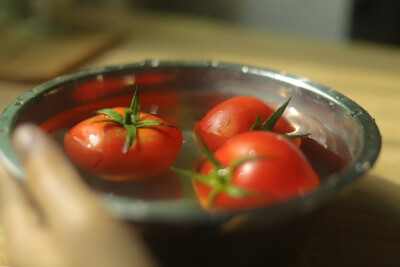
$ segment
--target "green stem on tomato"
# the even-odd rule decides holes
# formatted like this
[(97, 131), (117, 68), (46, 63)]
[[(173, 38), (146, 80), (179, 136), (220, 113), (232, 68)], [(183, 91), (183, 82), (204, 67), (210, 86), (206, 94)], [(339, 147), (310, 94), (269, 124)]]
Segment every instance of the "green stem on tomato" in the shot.
[(192, 178), (205, 184), (209, 186), (214, 186), (215, 184), (215, 180), (214, 182), (211, 178), (210, 180), (207, 175), (203, 175), (189, 170), (180, 169), (175, 167), (170, 167), (170, 169), (179, 175)]
[(220, 192), (224, 190), (223, 186), (220, 184), (212, 188), (210, 193), (209, 194), (207, 198), (207, 202), (206, 204), (207, 208), (211, 208), (213, 203)]
[(206, 145), (202, 139), (195, 130), (194, 135), (196, 140), (199, 145), (201, 150), (207, 159), (213, 164), (215, 168), (219, 169), (223, 169), (223, 167), (221, 163), (216, 159), (211, 151)]
[(290, 97), (289, 99), (270, 115), (264, 122), (261, 126), (261, 129), (267, 131), (272, 131), (278, 121), (282, 116), (291, 99)]
[(127, 137), (123, 149), (123, 153), (127, 153), (129, 149), (132, 145), (136, 139), (137, 133), (138, 128), (147, 127), (160, 126), (164, 126), (176, 128), (176, 126), (172, 125), (162, 122), (154, 120), (139, 121), (140, 119), (140, 107), (139, 92), (136, 86), (136, 89), (130, 107), (125, 109), (125, 114), (124, 116), (112, 109), (100, 109), (94, 113), (107, 115), (110, 119), (96, 121), (93, 123), (102, 122), (106, 122), (115, 123), (126, 129)]
[(125, 114), (123, 120), (125, 125), (131, 125), (136, 121), (132, 118), (133, 112), (133, 110), (129, 108), (126, 108), (125, 110)]
[[(257, 130), (272, 131), (279, 120), (283, 115), (288, 105), (291, 100), (291, 97), (286, 101), (277, 109), (260, 125), (262, 121), (262, 117), (257, 115), (253, 124), (250, 128), (249, 130), (252, 131)], [(306, 133), (302, 134), (282, 134), (282, 136), (288, 139), (292, 139), (305, 137), (310, 135), (310, 133)]]
[(286, 134), (282, 135), (284, 138), (289, 139), (293, 139), (305, 137), (312, 135), (309, 133), (305, 133), (303, 134)]
[(191, 178), (208, 186), (212, 189), (211, 190), (207, 198), (206, 206), (210, 208), (218, 195), (223, 192), (230, 196), (235, 198), (248, 196), (257, 194), (257, 192), (251, 190), (243, 189), (233, 185), (231, 182), (234, 171), (242, 164), (246, 162), (263, 158), (269, 158), (266, 156), (245, 156), (237, 159), (232, 162), (228, 167), (224, 167), (214, 156), (197, 133), (195, 132), (195, 137), (198, 142), (205, 157), (213, 164), (214, 168), (208, 175), (205, 175), (191, 171), (172, 167), (169, 168), (175, 172), (179, 175)]
[(260, 128), (260, 124), (262, 121), (262, 117), (260, 116), (256, 116), (255, 122), (253, 124), (250, 129), (250, 131), (258, 130), (262, 130), (261, 126)]
[(140, 116), (140, 101), (139, 92), (136, 85), (136, 89), (134, 95), (134, 96), (131, 103), (130, 110), (132, 111), (133, 115), (133, 121), (137, 122), (139, 120)]

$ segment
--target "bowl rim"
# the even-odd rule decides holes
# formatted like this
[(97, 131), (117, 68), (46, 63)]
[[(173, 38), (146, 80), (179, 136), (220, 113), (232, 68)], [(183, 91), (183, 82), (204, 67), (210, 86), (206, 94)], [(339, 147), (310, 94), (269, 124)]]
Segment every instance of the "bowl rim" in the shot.
[[(55, 88), (74, 80), (120, 71), (139, 69), (144, 67), (149, 68), (187, 67), (215, 69), (253, 74), (277, 80), (315, 93), (344, 109), (353, 119), (358, 126), (362, 137), (361, 148), (359, 153), (345, 169), (330, 176), (326, 183), (322, 183), (318, 189), (303, 196), (274, 205), (242, 211), (209, 213), (205, 215), (191, 216), (181, 212), (168, 211), (168, 215), (150, 212), (140, 203), (135, 203), (136, 207), (132, 209), (133, 200), (126, 197), (118, 196), (110, 197), (103, 195), (106, 205), (118, 216), (124, 219), (151, 222), (174, 223), (178, 222), (195, 223), (218, 223), (226, 221), (244, 212), (256, 215), (268, 214), (274, 217), (289, 217), (305, 211), (310, 211), (320, 204), (324, 199), (328, 199), (335, 192), (361, 177), (375, 163), (381, 148), (381, 135), (374, 119), (360, 106), (352, 100), (338, 92), (321, 84), (312, 81), (306, 78), (266, 68), (238, 64), (226, 63), (215, 61), (160, 61), (152, 59), (134, 63), (86, 69), (57, 77), (33, 88), (13, 101), (3, 112), (0, 117), (0, 160), (9, 172), (18, 179), (23, 179), (24, 175), (23, 169), (12, 147), (11, 140), (11, 132), (17, 122), (19, 114), (23, 112), (21, 108), (28, 108), (36, 97), (50, 91)], [(300, 203), (304, 209), (298, 209)]]

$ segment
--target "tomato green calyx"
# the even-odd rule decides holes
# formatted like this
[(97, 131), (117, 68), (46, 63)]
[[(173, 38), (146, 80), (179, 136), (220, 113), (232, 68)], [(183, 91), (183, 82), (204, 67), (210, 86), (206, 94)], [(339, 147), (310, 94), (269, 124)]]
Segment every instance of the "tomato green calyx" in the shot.
[(293, 139), (305, 137), (312, 135), (309, 133), (305, 133), (303, 134), (283, 134), (282, 136), (287, 139)]
[[(262, 120), (262, 116), (257, 116), (253, 124), (250, 128), (250, 131), (258, 130), (271, 131), (273, 130), (275, 126), (278, 121), (282, 116), (288, 105), (291, 100), (291, 97), (276, 110), (261, 124)], [(309, 133), (305, 133), (303, 134), (283, 134), (284, 137), (290, 139), (305, 137), (310, 135)]]
[(209, 175), (205, 175), (188, 170), (178, 169), (180, 168), (171, 167), (171, 170), (182, 176), (188, 177), (205, 184), (211, 188), (211, 191), (207, 199), (207, 207), (211, 207), (215, 199), (220, 193), (224, 192), (230, 196), (236, 198), (248, 196), (252, 195), (256, 195), (258, 192), (253, 191), (240, 188), (231, 184), (232, 174), (234, 170), (230, 167), (218, 169), (214, 169)]
[[(284, 104), (283, 104), (273, 113), (265, 120), (261, 126), (261, 128), (259, 125), (260, 121), (257, 125), (253, 124), (252, 128), (255, 127), (260, 127), (260, 130), (271, 131), (272, 131), (278, 121), (282, 116), (288, 105), (291, 99), (290, 97)], [(256, 121), (257, 123), (257, 119), (256, 117)]]
[(207, 206), (209, 209), (212, 205), (216, 197), (221, 193), (225, 193), (232, 197), (237, 198), (259, 194), (258, 192), (237, 187), (231, 183), (232, 177), (234, 172), (238, 166), (248, 161), (257, 160), (263, 158), (267, 158), (267, 156), (247, 156), (239, 158), (233, 161), (228, 167), (224, 167), (214, 156), (201, 139), (197, 134), (195, 134), (199, 145), (204, 155), (211, 163), (215, 168), (207, 175), (202, 174), (187, 170), (171, 167), (171, 169), (179, 175), (194, 179), (195, 180), (205, 184), (211, 188), (211, 192), (209, 194), (207, 198)]
[(147, 120), (139, 121), (140, 117), (140, 108), (139, 93), (137, 87), (136, 89), (130, 107), (125, 109), (125, 115), (123, 116), (118, 112), (112, 109), (100, 109), (94, 113), (107, 115), (110, 119), (95, 121), (96, 122), (108, 122), (117, 124), (125, 129), (127, 133), (127, 138), (123, 148), (123, 153), (127, 153), (127, 152), (132, 145), (136, 138), (138, 128), (150, 127), (157, 126), (164, 126), (176, 128), (176, 126), (155, 120)]

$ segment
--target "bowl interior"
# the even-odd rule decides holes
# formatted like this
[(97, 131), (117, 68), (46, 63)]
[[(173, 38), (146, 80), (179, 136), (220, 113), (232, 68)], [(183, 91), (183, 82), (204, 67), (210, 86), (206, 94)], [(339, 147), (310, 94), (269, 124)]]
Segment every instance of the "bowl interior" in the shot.
[(193, 140), (192, 131), (195, 122), (203, 117), (208, 110), (220, 102), (235, 96), (244, 95), (258, 97), (275, 108), (291, 97), (292, 99), (285, 115), (299, 132), (310, 132), (313, 141), (304, 149), (306, 154), (313, 159), (313, 165), (321, 177), (322, 183), (319, 189), (312, 193), (287, 202), (259, 209), (237, 212), (220, 212), (213, 214), (203, 211), (197, 203), (190, 181), (169, 172), (148, 181), (118, 183), (105, 181), (82, 171), (82, 175), (87, 183), (102, 194), (107, 205), (116, 213), (122, 217), (133, 221), (148, 222), (185, 222), (220, 223), (245, 212), (266, 218), (269, 223), (288, 215), (301, 213), (317, 205), (320, 201), (358, 177), (370, 167), (377, 157), (380, 146), (380, 137), (379, 132), (373, 120), (361, 107), (346, 97), (335, 91), (305, 79), (269, 70), (252, 67), (212, 62), (168, 62), (148, 61), (136, 64), (87, 70), (57, 78), (33, 89), (13, 102), (4, 112), (0, 121), (1, 158), (14, 175), (22, 178), (22, 170), (11, 146), (9, 135), (16, 126), (24, 122), (34, 122), (47, 131), (61, 144), (66, 131), (78, 122), (93, 115), (93, 111), (103, 108), (129, 105), (136, 86), (140, 89), (142, 111), (154, 113), (178, 125), (184, 135), (184, 143), (179, 157), (174, 166), (191, 170), (200, 153)]

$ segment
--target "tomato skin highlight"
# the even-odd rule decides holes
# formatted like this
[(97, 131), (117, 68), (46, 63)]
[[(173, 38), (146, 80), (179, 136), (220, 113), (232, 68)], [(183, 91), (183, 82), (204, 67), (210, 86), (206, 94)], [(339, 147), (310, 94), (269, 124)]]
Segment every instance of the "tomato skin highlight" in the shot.
[[(159, 174), (169, 168), (178, 156), (182, 144), (183, 138), (181, 131), (177, 128), (164, 126), (155, 126), (140, 128), (137, 129), (137, 135), (135, 140), (127, 152), (123, 153), (123, 148), (126, 141), (126, 130), (122, 127), (115, 123), (105, 122), (97, 122), (108, 119), (108, 116), (101, 114), (81, 122), (69, 130), (64, 139), (64, 146), (67, 153), (73, 162), (83, 169), (97, 175), (109, 180), (118, 181), (134, 180), (147, 178)], [(150, 120), (156, 120), (170, 124), (161, 118), (151, 114), (141, 112), (139, 121)], [(112, 108), (123, 116), (125, 113), (125, 108)]]
[[(211, 151), (214, 151), (220, 147), (229, 139), (236, 135), (250, 130), (257, 116), (261, 116), (263, 122), (275, 111), (267, 105), (261, 100), (257, 98), (244, 96), (240, 96), (226, 100), (213, 108), (195, 125), (195, 129), (200, 137)], [(285, 118), (281, 117), (278, 121), (274, 128), (274, 132), (281, 133), (290, 133), (295, 130)]]
[[(219, 193), (214, 200), (211, 209), (218, 209), (233, 210), (266, 205), (294, 198), (312, 190), (319, 185), (319, 179), (306, 158), (302, 153), (293, 143), (274, 133), (263, 131), (250, 131), (235, 136), (229, 140), (214, 153), (214, 157), (224, 166), (229, 166), (236, 159), (248, 156), (259, 156), (261, 157), (240, 164), (233, 172), (231, 184), (242, 189), (254, 191), (255, 195), (234, 198), (223, 192)], [(211, 190), (210, 187), (199, 181), (194, 181), (195, 190), (202, 206), (206, 208), (206, 202)], [(206, 161), (200, 169), (200, 173), (206, 175), (210, 173), (214, 168), (210, 161)]]

